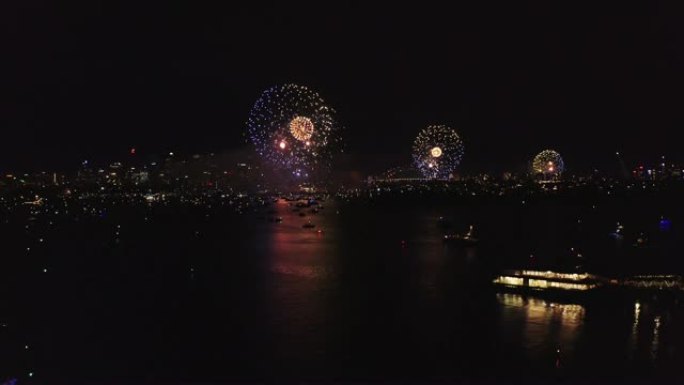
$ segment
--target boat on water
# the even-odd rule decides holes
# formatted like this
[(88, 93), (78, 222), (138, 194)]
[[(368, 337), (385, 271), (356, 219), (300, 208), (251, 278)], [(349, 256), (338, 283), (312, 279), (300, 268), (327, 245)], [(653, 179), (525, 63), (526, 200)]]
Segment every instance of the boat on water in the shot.
[(494, 279), (492, 283), (501, 288), (516, 291), (557, 294), (588, 293), (598, 291), (604, 292), (609, 288), (611, 292), (618, 289), (623, 291), (669, 293), (681, 295), (684, 291), (684, 276), (669, 274), (654, 274), (636, 275), (620, 278), (608, 278), (584, 272), (580, 273), (570, 273), (536, 270), (506, 270)]
[(311, 222), (310, 221), (306, 223), (301, 227), (306, 228), (313, 228), (316, 226)]
[(650, 244), (647, 235), (642, 232), (641, 232), (633, 244), (634, 247), (640, 248), (644, 248), (649, 246)]
[(447, 242), (459, 244), (467, 246), (473, 246), (478, 243), (478, 239), (474, 235), (474, 229), (473, 225), (470, 225), (469, 230), (464, 234), (450, 234), (444, 235), (444, 241)]
[(623, 225), (620, 224), (620, 222), (617, 222), (617, 224), (616, 229), (612, 232), (610, 234), (611, 237), (619, 240), (624, 238), (624, 229)]
[(500, 286), (511, 288), (542, 291), (548, 290), (571, 291), (586, 291), (595, 289), (604, 285), (608, 281), (601, 277), (584, 272), (582, 273), (566, 273), (550, 271), (532, 270), (507, 270), (494, 279), (493, 283)]
[(442, 227), (451, 227), (451, 225), (452, 225), (450, 220), (444, 217), (440, 216), (437, 221), (438, 225)]

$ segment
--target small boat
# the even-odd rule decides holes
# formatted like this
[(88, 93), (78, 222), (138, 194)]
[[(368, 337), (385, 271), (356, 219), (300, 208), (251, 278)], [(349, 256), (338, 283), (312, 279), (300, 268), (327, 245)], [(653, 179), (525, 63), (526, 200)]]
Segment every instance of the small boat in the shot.
[(314, 228), (315, 226), (314, 224), (309, 221), (309, 222), (306, 223), (301, 227), (306, 228)]
[(478, 243), (478, 239), (473, 235), (474, 229), (471, 224), (468, 231), (468, 232), (464, 234), (450, 234), (444, 235), (444, 242), (451, 242), (468, 246), (473, 246)]
[(437, 221), (438, 225), (442, 227), (449, 227), (451, 226), (451, 222), (446, 218), (442, 217), (439, 217)]
[(624, 237), (624, 233), (623, 235), (624, 229), (624, 227), (619, 223), (621, 222), (617, 222), (617, 226), (615, 231), (610, 233), (610, 236), (615, 239), (623, 239)]
[(648, 237), (642, 232), (641, 232), (634, 243), (633, 244), (634, 247), (647, 247), (649, 244)]

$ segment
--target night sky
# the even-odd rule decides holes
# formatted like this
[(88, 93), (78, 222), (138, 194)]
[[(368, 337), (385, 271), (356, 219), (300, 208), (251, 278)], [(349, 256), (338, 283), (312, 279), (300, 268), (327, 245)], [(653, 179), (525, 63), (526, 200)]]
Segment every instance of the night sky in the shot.
[(619, 168), (614, 153), (620, 149), (628, 166), (665, 155), (683, 162), (678, 139), (684, 120), (684, 27), (682, 10), (650, 2), (634, 7), (630, 2), (603, 7), (592, 1), (588, 7), (576, 2), (545, 2), (468, 6), (432, 6), (423, 1), (383, 6), (365, 2), (262, 5), (227, 2), (221, 7), (198, 4), (104, 4), (92, 1), (69, 6), (25, 0), (0, 5), (0, 129), (0, 172), (28, 170), (74, 170), (84, 158), (106, 163), (123, 157), (135, 145), (139, 154), (231, 152), (247, 147), (243, 134), (250, 107), (265, 87), (293, 81), (313, 88), (336, 109), (345, 128), (346, 149), (361, 172), (373, 172), (410, 162), (410, 147), (418, 130), (429, 124), (444, 123), (457, 129), (465, 141), (466, 155), (461, 167), (467, 172), (516, 170), (541, 149), (553, 148), (562, 153), (571, 172), (597, 167), (613, 172)]

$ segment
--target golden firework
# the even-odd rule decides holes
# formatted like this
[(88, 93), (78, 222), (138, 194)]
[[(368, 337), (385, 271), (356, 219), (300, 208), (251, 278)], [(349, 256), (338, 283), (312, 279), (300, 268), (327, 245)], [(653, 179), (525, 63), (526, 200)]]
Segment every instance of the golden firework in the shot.
[(290, 121), (289, 126), (290, 132), (294, 138), (298, 140), (303, 142), (308, 141), (311, 137), (313, 133), (314, 129), (314, 125), (310, 118), (301, 116), (297, 116)]
[(435, 158), (437, 158), (441, 156), (442, 155), (442, 151), (440, 147), (433, 147), (430, 151), (431, 156)]
[(554, 176), (555, 175), (560, 175), (564, 170), (564, 163), (559, 153), (553, 150), (545, 150), (535, 156), (532, 162), (532, 172), (535, 174), (541, 174)]

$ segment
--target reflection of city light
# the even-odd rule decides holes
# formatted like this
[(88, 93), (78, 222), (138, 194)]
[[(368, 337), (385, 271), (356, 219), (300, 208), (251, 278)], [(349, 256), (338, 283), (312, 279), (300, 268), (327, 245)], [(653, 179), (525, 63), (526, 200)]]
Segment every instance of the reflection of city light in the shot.
[(282, 274), (286, 275), (290, 275), (302, 278), (321, 278), (326, 277), (327, 273), (324, 269), (318, 268), (314, 266), (303, 265), (299, 265), (294, 263), (279, 263), (272, 267), (273, 271)]
[(651, 352), (654, 360), (657, 356), (659, 345), (661, 321), (661, 317), (662, 316), (658, 315), (654, 317), (654, 324), (652, 341), (651, 348)]
[(502, 304), (508, 306), (520, 307), (524, 306), (525, 302), (522, 296), (517, 294), (503, 293), (498, 293), (497, 296), (497, 300)]
[(639, 321), (641, 310), (641, 306), (639, 302), (635, 302), (634, 309), (634, 317), (631, 334), (630, 339), (631, 350), (635, 349), (637, 344), (638, 336)]

